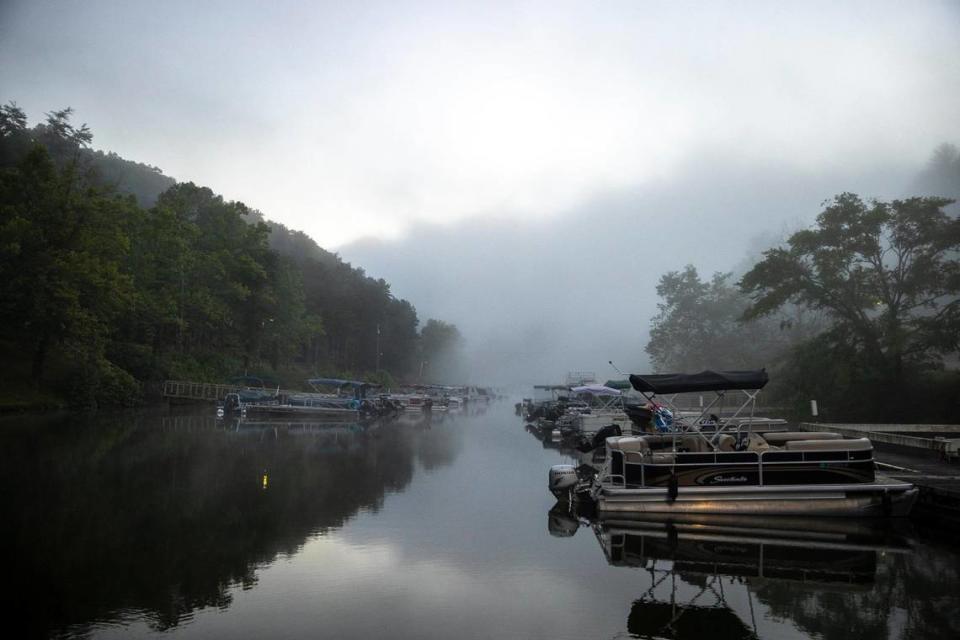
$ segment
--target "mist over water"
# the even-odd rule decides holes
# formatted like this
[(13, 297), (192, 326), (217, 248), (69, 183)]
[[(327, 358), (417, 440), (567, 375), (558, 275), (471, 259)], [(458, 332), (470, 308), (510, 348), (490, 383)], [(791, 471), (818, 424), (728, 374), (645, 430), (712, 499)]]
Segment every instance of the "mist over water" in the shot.
[(760, 253), (795, 230), (812, 222), (824, 201), (845, 190), (880, 199), (904, 197), (920, 166), (868, 159), (840, 171), (808, 171), (772, 154), (768, 161), (734, 161), (716, 152), (696, 154), (672, 179), (598, 194), (568, 210), (537, 218), (495, 212), (453, 225), (420, 224), (396, 241), (368, 239), (342, 247), (340, 253), (347, 260), (363, 266), (371, 276), (387, 278), (395, 295), (416, 300), (421, 319), (440, 317), (457, 324), (465, 337), (469, 380), (527, 384), (559, 381), (567, 370), (593, 370), (601, 381), (617, 375), (609, 360), (623, 370), (640, 371), (650, 366), (644, 349), (658, 300), (656, 286), (661, 275), (693, 263), (704, 278), (716, 271), (742, 272)]

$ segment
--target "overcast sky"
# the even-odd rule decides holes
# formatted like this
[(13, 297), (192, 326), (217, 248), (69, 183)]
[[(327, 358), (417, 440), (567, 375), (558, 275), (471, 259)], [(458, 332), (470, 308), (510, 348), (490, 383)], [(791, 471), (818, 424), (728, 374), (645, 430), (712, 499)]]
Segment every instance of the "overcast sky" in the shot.
[(362, 236), (397, 237), (417, 221), (449, 222), (500, 211), (528, 218), (547, 218), (605, 191), (668, 178), (703, 148), (722, 148), (738, 161), (788, 157), (797, 167), (823, 169), (895, 156), (921, 162), (936, 144), (960, 134), (960, 11), (956, 2), (751, 3), (683, 2), (333, 2), (106, 2), (79, 0), (5, 2), (0, 17), (0, 92), (17, 102), (35, 119), (51, 109), (71, 104), (95, 133), (95, 146), (159, 166), (173, 177), (205, 184), (313, 237), (330, 249)]
[[(843, 189), (880, 197), (897, 196), (939, 143), (960, 140), (960, 2), (471, 2), (108, 2), (81, 0), (0, 2), (0, 101), (16, 100), (35, 121), (46, 111), (70, 104), (95, 133), (94, 146), (160, 167), (172, 177), (204, 184), (314, 238), (389, 281), (427, 317), (438, 316), (458, 322), (477, 337), (496, 323), (533, 336), (554, 298), (488, 298), (519, 270), (530, 281), (573, 271), (566, 283), (581, 287), (596, 270), (634, 269), (630, 307), (615, 307), (616, 320), (638, 322), (630, 346), (639, 364), (659, 273), (695, 261), (706, 274), (739, 262), (752, 233), (776, 233), (793, 221), (813, 218), (820, 203)], [(583, 314), (562, 335), (597, 329), (614, 346), (629, 338)], [(480, 299), (498, 309), (494, 323), (475, 306)], [(545, 340), (542, 351), (556, 352), (556, 344)], [(485, 349), (497, 340), (475, 339)], [(524, 321), (517, 307), (532, 309)], [(654, 251), (657, 261), (638, 262)]]

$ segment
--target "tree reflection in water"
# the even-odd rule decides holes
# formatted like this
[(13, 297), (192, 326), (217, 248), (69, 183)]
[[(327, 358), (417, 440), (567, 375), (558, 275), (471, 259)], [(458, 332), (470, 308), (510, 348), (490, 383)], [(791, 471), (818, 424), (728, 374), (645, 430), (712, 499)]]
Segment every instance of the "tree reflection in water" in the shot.
[(113, 417), (73, 417), (6, 425), (1, 435), (3, 508), (8, 522), (2, 533), (5, 548), (15, 550), (11, 575), (20, 577), (20, 582), (8, 585), (15, 610), (34, 636), (68, 630), (76, 634), (94, 622), (142, 614), (156, 631), (173, 628), (201, 608), (231, 606), (230, 588), (238, 584), (249, 590), (257, 581), (257, 569), (283, 555), (295, 554), (309, 537), (339, 528), (360, 509), (378, 511), (386, 493), (402, 491), (411, 481), (419, 464), (427, 469), (452, 463), (460, 446), (455, 431), (427, 423), (370, 425), (223, 424), (205, 416), (159, 417), (127, 414)]
[(864, 638), (915, 638), (951, 640), (960, 637), (960, 615), (956, 610), (956, 586), (960, 581), (960, 567), (954, 557), (944, 557), (943, 552), (926, 545), (917, 545), (911, 554), (882, 554), (873, 588), (850, 592), (793, 588), (789, 585), (772, 581), (756, 585), (756, 596), (769, 607), (772, 614), (791, 620), (806, 633), (825, 637)]

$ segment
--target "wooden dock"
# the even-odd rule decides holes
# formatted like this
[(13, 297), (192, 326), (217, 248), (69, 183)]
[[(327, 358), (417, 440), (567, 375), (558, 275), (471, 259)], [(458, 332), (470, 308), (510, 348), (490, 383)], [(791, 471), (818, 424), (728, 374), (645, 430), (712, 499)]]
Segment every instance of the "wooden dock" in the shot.
[(878, 471), (890, 477), (915, 484), (920, 489), (919, 497), (913, 515), (921, 519), (960, 523), (960, 462), (956, 456), (960, 442), (960, 425), (892, 424), (853, 424), (799, 423), (802, 431), (833, 431), (852, 438), (867, 437), (874, 443)]

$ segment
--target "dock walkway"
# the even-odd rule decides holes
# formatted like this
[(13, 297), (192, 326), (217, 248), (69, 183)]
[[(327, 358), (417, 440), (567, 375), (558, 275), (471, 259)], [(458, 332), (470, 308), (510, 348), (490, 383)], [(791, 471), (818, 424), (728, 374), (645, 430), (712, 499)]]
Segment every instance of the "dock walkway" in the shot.
[(937, 520), (949, 519), (960, 523), (960, 464), (936, 459), (930, 456), (923, 457), (913, 453), (898, 452), (887, 448), (876, 451), (876, 456), (879, 471), (887, 476), (915, 484), (921, 491), (915, 509), (916, 515)]
[(935, 453), (945, 459), (957, 459), (960, 455), (960, 425), (940, 424), (861, 424), (839, 423), (815, 423), (803, 422), (798, 426), (805, 431), (833, 431), (850, 438), (867, 437), (873, 442), (885, 444), (907, 449), (923, 450)]
[(840, 433), (846, 437), (868, 437), (875, 445), (878, 471), (890, 477), (915, 484), (921, 492), (914, 513), (918, 517), (939, 520), (951, 520), (960, 524), (960, 463), (957, 459), (957, 447), (960, 443), (960, 425), (886, 424), (853, 424), (799, 423), (802, 431), (830, 431)]

